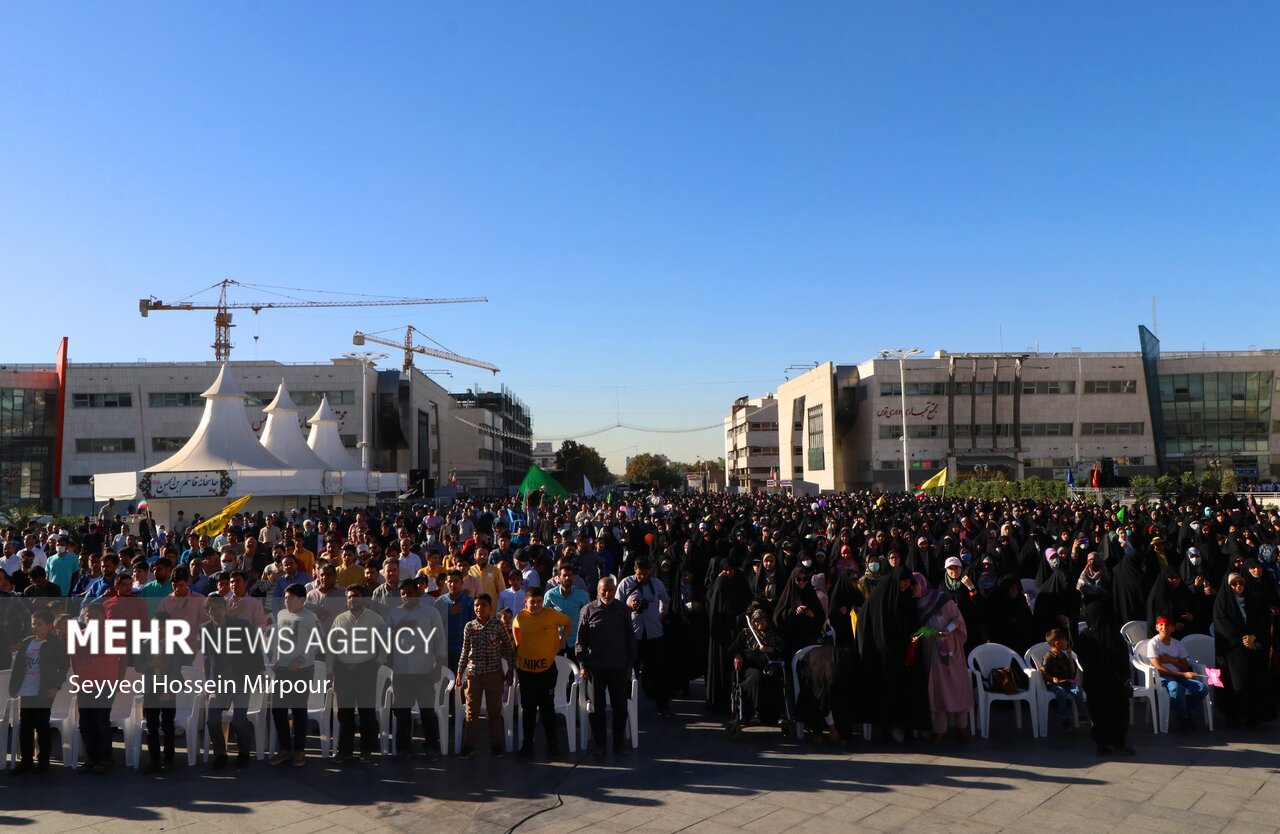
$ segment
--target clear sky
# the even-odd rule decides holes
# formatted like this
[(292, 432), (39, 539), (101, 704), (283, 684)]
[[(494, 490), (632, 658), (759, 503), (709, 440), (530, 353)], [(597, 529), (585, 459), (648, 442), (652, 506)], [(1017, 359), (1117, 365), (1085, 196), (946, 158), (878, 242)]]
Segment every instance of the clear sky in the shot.
[[(211, 313), (137, 313), (139, 297), (182, 298), (227, 277), (257, 285), (395, 296), (489, 296), (489, 305), (239, 314), (234, 358), (321, 361), (351, 349), (350, 333), (414, 325), (457, 352), (491, 361), (532, 410), (537, 436), (561, 437), (616, 421), (673, 429), (720, 422), (734, 397), (771, 392), (792, 363), (860, 361), (887, 347), (963, 350), (1133, 350), (1155, 294), (1165, 349), (1278, 347), (1271, 320), (1279, 241), (1280, 6), (1268, 3), (1054, 3), (652, 2), (439, 3), (221, 2), (0, 3), (0, 277), (8, 324), (0, 333), (0, 362), (51, 362), (58, 336), (70, 335), (72, 361), (210, 360)], [(616, 431), (586, 439), (620, 472), (627, 454), (657, 450), (684, 461), (723, 454), (722, 430), (676, 435)], [(495, 382), (483, 371), (454, 367), (453, 390)], [(270, 300), (266, 291), (243, 289), (232, 300)]]

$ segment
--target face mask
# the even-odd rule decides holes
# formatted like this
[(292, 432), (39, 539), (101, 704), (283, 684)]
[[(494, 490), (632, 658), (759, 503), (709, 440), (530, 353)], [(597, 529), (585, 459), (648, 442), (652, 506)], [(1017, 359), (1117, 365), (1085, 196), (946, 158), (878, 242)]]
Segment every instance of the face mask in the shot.
[(1198, 566), (1201, 562), (1201, 556), (1192, 556), (1188, 558), (1193, 566)]
[(962, 563), (966, 565), (970, 563), (972, 557), (970, 553), (965, 552), (961, 552), (960, 556)]
[(59, 554), (64, 554), (66, 551), (66, 547), (62, 545), (58, 545), (56, 548), (56, 552)]
[(873, 574), (878, 573), (881, 567), (880, 563), (873, 561), (868, 566), (868, 571)]
[(813, 563), (812, 560), (805, 559), (801, 561), (801, 565), (806, 568), (811, 568)]
[(1058, 568), (1059, 564), (1060, 564), (1060, 560), (1056, 558), (1048, 559), (1049, 566), (1054, 569)]

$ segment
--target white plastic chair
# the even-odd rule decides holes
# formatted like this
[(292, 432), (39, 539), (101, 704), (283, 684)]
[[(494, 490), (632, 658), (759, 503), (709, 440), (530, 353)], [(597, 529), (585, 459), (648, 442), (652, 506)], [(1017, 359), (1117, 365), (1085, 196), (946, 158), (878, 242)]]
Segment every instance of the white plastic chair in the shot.
[[(432, 708), (437, 722), (440, 755), (447, 756), (449, 747), (449, 722), (450, 704), (453, 699), (453, 691), (455, 684), (455, 674), (446, 667), (441, 670), (441, 676), (434, 691)], [(387, 726), (387, 751), (394, 756), (398, 752), (395, 734), (392, 730), (393, 724), (389, 714)], [(387, 689), (382, 707), (389, 712), (394, 702), (394, 676), (390, 685)], [(416, 721), (417, 711), (410, 711), (410, 722)]]
[[(246, 716), (254, 731), (254, 757), (260, 761), (264, 758), (270, 745), (270, 729), (273, 723), (270, 719), (270, 711), (266, 692), (269, 688), (271, 675), (269, 668), (261, 674), (265, 680), (250, 696), (246, 711)], [(203, 761), (209, 761), (211, 754), (211, 742), (207, 725), (203, 740)], [(228, 738), (227, 731), (233, 712), (230, 708), (223, 712), (224, 732), (224, 739)]]
[(1137, 701), (1146, 701), (1155, 733), (1168, 732), (1168, 715), (1169, 711), (1168, 694), (1159, 681), (1158, 672), (1145, 656), (1148, 640), (1144, 639), (1134, 645), (1132, 653), (1132, 664), (1136, 672), (1132, 698), (1130, 705), (1130, 723), (1134, 722), (1133, 707)]
[[(174, 703), (175, 713), (174, 721), (175, 735), (182, 734), (186, 748), (188, 767), (196, 764), (200, 747), (199, 732), (205, 709), (204, 696), (193, 691), (184, 691), (176, 694)], [(144, 719), (134, 725), (131, 733), (125, 737), (126, 762), (131, 761), (134, 768), (141, 768), (141, 755), (144, 731), (148, 728)], [(183, 666), (182, 670), (183, 678), (188, 681), (198, 681), (202, 679), (194, 666)]]
[(391, 730), (391, 712), (393, 676), (392, 668), (385, 666), (379, 666), (375, 687), (375, 707), (378, 724), (378, 749), (381, 754), (386, 755), (389, 749), (388, 736)]
[(1143, 641), (1150, 637), (1149, 627), (1146, 621), (1134, 620), (1125, 623), (1121, 628), (1121, 634), (1130, 647), (1135, 649), (1139, 642)]
[[(554, 704), (555, 714), (564, 717), (566, 727), (568, 750), (572, 753), (577, 751), (578, 724), (580, 675), (579, 668), (575, 662), (564, 656), (556, 656), (555, 665), (557, 676), (554, 694)], [(518, 747), (523, 746), (524, 742), (522, 722), (517, 722), (515, 743)]]
[[(1200, 634), (1191, 634), (1181, 638), (1182, 644), (1187, 651), (1191, 665), (1196, 672), (1203, 675), (1206, 667), (1214, 667), (1216, 662), (1216, 649), (1213, 637)], [(1214, 728), (1214, 687), (1206, 685), (1206, 696), (1204, 700), (1204, 718), (1206, 726), (1211, 732)]]
[[(1037, 690), (1038, 707), (1038, 717), (1042, 737), (1047, 737), (1048, 733), (1049, 715), (1050, 708), (1054, 702), (1054, 696), (1049, 692), (1048, 683), (1044, 680), (1043, 659), (1051, 648), (1047, 642), (1041, 642), (1031, 647), (1023, 656), (1027, 667), (1034, 667), (1038, 674), (1030, 675), (1032, 687)], [(1079, 727), (1079, 714), (1074, 698), (1070, 703), (1072, 727)], [(1079, 661), (1077, 656), (1076, 661), (1077, 669), (1080, 669)]]
[[(76, 700), (72, 695), (69, 687), (64, 686), (57, 694), (51, 707), (50, 726), (58, 732), (64, 766), (74, 768), (78, 762), (74, 756), (78, 755), (78, 712), (76, 706)], [(21, 703), (20, 696), (8, 700), (7, 712), (8, 716), (9, 747), (12, 761), (16, 764), (20, 755), (18, 740)]]
[[(585, 681), (579, 688), (579, 748), (586, 749), (589, 740), (590, 726), (589, 715), (595, 712), (597, 705), (592, 702), (590, 690), (592, 689), (589, 681)], [(627, 707), (628, 713), (628, 730), (633, 750), (638, 748), (638, 717), (639, 683), (638, 677), (633, 673)], [(606, 727), (610, 726), (607, 713), (613, 706), (607, 703), (599, 707), (606, 710)]]
[(0, 674), (0, 770), (10, 767), (9, 756), (11, 728), (10, 703), (11, 699), (8, 694), (8, 686), (10, 674), (9, 670), (2, 670)]
[[(109, 720), (111, 728), (121, 732), (125, 750), (125, 767), (135, 766), (129, 742), (142, 724), (142, 695), (127, 691), (123, 687), (117, 691), (112, 703)], [(73, 761), (78, 761), (80, 742), (79, 732), (75, 732), (71, 747), (71, 757)], [(140, 680), (142, 675), (131, 667), (126, 670), (123, 680), (130, 681)]]
[[(792, 703), (798, 703), (800, 695), (800, 687), (798, 669), (801, 659), (818, 646), (812, 645), (803, 647), (796, 652), (791, 659)], [(804, 738), (805, 725), (797, 718), (794, 722), (796, 739), (800, 740)], [(824, 730), (825, 727), (812, 728), (816, 731)]]
[[(506, 753), (512, 752), (514, 743), (514, 727), (516, 719), (516, 705), (518, 701), (518, 679), (513, 676), (511, 685), (504, 685), (501, 713), (504, 724), (504, 736)], [(454, 749), (459, 752), (462, 748), (462, 741), (465, 724), (465, 696), (464, 687), (455, 685), (453, 690), (455, 715), (454, 732)], [(487, 720), (487, 704), (480, 716), (480, 720)], [(502, 666), (504, 676), (507, 669), (507, 663), (503, 659)]]
[(989, 737), (990, 714), (991, 705), (999, 700), (1013, 703), (1016, 726), (1021, 730), (1022, 724), (1020, 703), (1026, 703), (1028, 710), (1033, 737), (1040, 737), (1038, 717), (1039, 702), (1034, 680), (1028, 688), (1015, 694), (1007, 694), (989, 691), (990, 674), (993, 669), (1005, 667), (1017, 667), (1022, 669), (1029, 679), (1038, 678), (1039, 674), (1034, 666), (1028, 667), (1012, 649), (999, 644), (987, 643), (975, 647), (968, 657), (968, 665), (974, 677), (976, 714), (983, 739)]
[[(334, 720), (333, 707), (333, 686), (326, 687), (321, 683), (309, 693), (307, 705), (307, 715), (308, 723), (313, 721), (317, 723), (320, 740), (322, 759), (328, 759), (333, 749), (333, 724)], [(313, 681), (322, 682), (328, 680), (327, 665), (322, 661), (315, 661)]]

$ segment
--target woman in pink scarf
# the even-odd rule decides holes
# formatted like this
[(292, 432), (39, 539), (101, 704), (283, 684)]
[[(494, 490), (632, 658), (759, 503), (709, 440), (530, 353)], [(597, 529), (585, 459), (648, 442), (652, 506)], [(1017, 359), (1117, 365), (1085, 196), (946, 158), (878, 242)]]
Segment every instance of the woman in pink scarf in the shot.
[(927, 685), (934, 742), (940, 741), (948, 731), (949, 723), (953, 723), (963, 739), (969, 736), (968, 715), (973, 706), (973, 691), (964, 651), (967, 635), (964, 619), (958, 607), (950, 598), (929, 587), (926, 579), (921, 573), (914, 573), (913, 593), (917, 602), (917, 610), (923, 625), (922, 632), (914, 638), (916, 662), (924, 666), (927, 673)]

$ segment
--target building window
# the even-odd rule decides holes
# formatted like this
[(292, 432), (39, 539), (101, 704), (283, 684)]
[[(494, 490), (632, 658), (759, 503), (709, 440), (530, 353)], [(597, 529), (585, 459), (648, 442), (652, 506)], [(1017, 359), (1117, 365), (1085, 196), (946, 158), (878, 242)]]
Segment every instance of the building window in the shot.
[[(910, 382), (906, 384), (906, 396), (945, 396), (947, 391), (947, 384), (944, 380), (937, 382)], [(881, 384), (880, 396), (901, 396), (902, 388), (900, 382), (885, 382)]]
[(191, 407), (203, 405), (204, 399), (200, 393), (190, 392), (152, 392), (148, 394), (149, 406), (153, 408), (176, 407)]
[[(993, 426), (988, 423), (976, 425), (976, 437), (983, 438), (991, 438), (993, 435)], [(996, 435), (1002, 437), (1008, 437), (1012, 436), (1012, 424), (1006, 423), (996, 425), (995, 430)], [(955, 427), (957, 438), (970, 438), (972, 426), (968, 424), (957, 424)]]
[(73, 397), (73, 408), (125, 408), (132, 407), (132, 393), (75, 393)]
[[(917, 439), (946, 437), (946, 427), (941, 425), (908, 425), (909, 438)], [(902, 435), (902, 427), (899, 423), (889, 425), (879, 425), (878, 430), (879, 439), (900, 439)]]
[(130, 453), (135, 452), (135, 438), (76, 438), (76, 453)]
[[(332, 391), (302, 390), (294, 391), (290, 390), (290, 396), (299, 407), (316, 407), (326, 395), (331, 406), (346, 405), (353, 405), (355, 401), (355, 394), (354, 390)], [(263, 407), (269, 404), (276, 396), (276, 391), (264, 392), (247, 392), (245, 405), (252, 407)]]
[(1069, 380), (1061, 381), (1057, 380), (1043, 381), (1023, 380), (1022, 385), (1022, 391), (1023, 395), (1038, 394), (1075, 394), (1075, 382)]
[(806, 397), (800, 397), (793, 401), (793, 431), (802, 431), (804, 428), (805, 402)]
[(153, 437), (151, 441), (151, 447), (153, 452), (162, 453), (173, 453), (179, 451), (185, 444), (188, 438), (178, 437)]
[(345, 448), (357, 448), (357, 434), (340, 434), (340, 438)]
[(1055, 436), (1073, 436), (1073, 423), (1033, 423), (1022, 425), (1021, 431), (1024, 436), (1036, 437)]
[(1136, 380), (1086, 380), (1084, 384), (1084, 394), (1132, 394), (1137, 392)]
[(88, 475), (71, 475), (68, 480), (69, 486), (87, 486), (91, 485), (92, 476)]
[(824, 451), (825, 443), (825, 438), (823, 420), (823, 407), (821, 404), (807, 409), (807, 415), (809, 462), (808, 469), (815, 471), (822, 471), (825, 467)]
[(1104, 423), (1081, 423), (1081, 435), (1086, 436), (1140, 435), (1144, 435), (1144, 422), (1106, 422)]
[[(982, 381), (978, 382), (957, 382), (955, 388), (956, 396), (970, 396), (975, 394), (979, 396), (991, 396), (993, 382), (989, 381)], [(1012, 384), (1007, 381), (994, 382), (997, 395), (1009, 395), (1012, 391)]]

